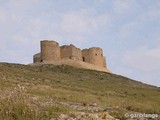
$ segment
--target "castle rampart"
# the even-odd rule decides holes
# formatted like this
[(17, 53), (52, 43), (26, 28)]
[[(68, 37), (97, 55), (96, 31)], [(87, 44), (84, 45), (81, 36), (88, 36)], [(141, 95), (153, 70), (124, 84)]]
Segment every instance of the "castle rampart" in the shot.
[(45, 41), (41, 41), (41, 53), (35, 54), (33, 57), (33, 61), (34, 63), (47, 64), (53, 64), (57, 65), (64, 64), (73, 66), (83, 68), (96, 70), (101, 71), (111, 72), (107, 69), (106, 63), (106, 59), (103, 55), (103, 51), (101, 48), (97, 47), (93, 47), (88, 49), (84, 49), (82, 50), (78, 48), (71, 44), (69, 45), (58, 46), (60, 45), (56, 42), (54, 41), (43, 40)]
[(77, 49), (74, 45), (70, 44), (72, 45), (67, 46), (69, 45), (65, 45), (60, 47), (61, 53), (61, 59), (72, 59), (73, 60), (82, 61), (82, 52), (78, 47)]

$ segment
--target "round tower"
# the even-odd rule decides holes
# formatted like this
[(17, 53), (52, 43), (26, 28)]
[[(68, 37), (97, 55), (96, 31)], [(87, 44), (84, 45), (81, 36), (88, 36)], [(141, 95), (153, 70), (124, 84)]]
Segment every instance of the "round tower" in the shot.
[(89, 59), (89, 63), (94, 64), (101, 67), (104, 67), (104, 60), (103, 53), (102, 49), (97, 47), (92, 47), (94, 48), (90, 48), (88, 51)]
[(33, 58), (33, 63), (37, 63), (41, 62), (41, 55), (42, 54), (38, 53), (34, 55)]
[(43, 40), (45, 41), (41, 41), (41, 61), (43, 62), (47, 62), (57, 60), (61, 59), (60, 58), (60, 48), (58, 43), (54, 41), (53, 41)]

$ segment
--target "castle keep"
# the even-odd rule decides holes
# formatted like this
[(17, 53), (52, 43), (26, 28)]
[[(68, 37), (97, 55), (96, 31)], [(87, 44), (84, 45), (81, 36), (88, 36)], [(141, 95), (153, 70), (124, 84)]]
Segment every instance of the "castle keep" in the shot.
[(103, 52), (101, 48), (97, 47), (93, 47), (88, 49), (84, 49), (82, 50), (78, 48), (71, 44), (69, 45), (58, 46), (60, 45), (57, 42), (53, 41), (43, 40), (45, 41), (41, 41), (41, 52), (33, 56), (33, 60), (34, 64), (48, 64), (63, 65), (61, 64), (70, 65), (76, 67), (88, 69), (91, 69), (101, 71), (110, 72), (107, 68), (106, 62), (106, 58), (103, 56)]

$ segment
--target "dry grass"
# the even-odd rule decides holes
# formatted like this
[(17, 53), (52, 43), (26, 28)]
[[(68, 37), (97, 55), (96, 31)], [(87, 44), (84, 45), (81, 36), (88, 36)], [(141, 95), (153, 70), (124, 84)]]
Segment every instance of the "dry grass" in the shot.
[(60, 113), (67, 113), (75, 110), (58, 103), (61, 101), (64, 102), (71, 102), (87, 104), (97, 103), (100, 106), (107, 106), (115, 108), (119, 111), (115, 116), (123, 116), (125, 110), (132, 111), (148, 113), (160, 113), (160, 102), (159, 104), (160, 96), (160, 89), (156, 87), (143, 84), (121, 76), (88, 70), (78, 69), (68, 66), (56, 66), (52, 65), (34, 66), (28, 66), (22, 65), (1, 63), (0, 66), (0, 119), (10, 120), (27, 120), (31, 119), (38, 120), (44, 119), (48, 120), (56, 116)]
[(47, 96), (49, 97), (36, 96), (31, 94), (28, 94), (26, 89), (24, 86), (18, 85), (18, 86), (11, 90), (6, 90), (1, 93), (0, 102), (0, 119), (5, 120), (30, 120), (50, 119), (53, 117), (54, 117), (59, 113), (67, 113), (68, 111), (72, 111), (71, 109), (65, 106), (60, 105), (56, 103), (56, 100), (51, 97)]

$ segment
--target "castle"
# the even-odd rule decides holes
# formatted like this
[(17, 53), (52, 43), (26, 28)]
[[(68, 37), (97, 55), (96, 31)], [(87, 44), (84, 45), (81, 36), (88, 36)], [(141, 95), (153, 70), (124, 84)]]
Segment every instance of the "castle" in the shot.
[(34, 64), (50, 64), (61, 65), (63, 64), (72, 66), (80, 68), (90, 69), (99, 71), (110, 72), (107, 68), (106, 62), (106, 58), (103, 55), (103, 51), (101, 48), (97, 47), (93, 47), (88, 49), (84, 49), (82, 50), (78, 48), (71, 44), (69, 45), (58, 46), (60, 45), (57, 42), (53, 41), (44, 40), (40, 42), (41, 44), (41, 52), (33, 56), (33, 60)]

